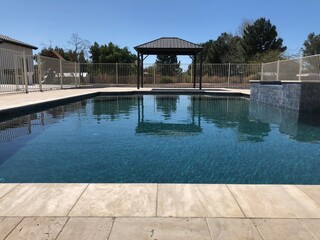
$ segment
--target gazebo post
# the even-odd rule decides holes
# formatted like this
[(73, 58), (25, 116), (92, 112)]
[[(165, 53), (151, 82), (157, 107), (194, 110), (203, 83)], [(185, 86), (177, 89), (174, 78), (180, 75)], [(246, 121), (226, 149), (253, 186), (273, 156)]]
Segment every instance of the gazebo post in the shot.
[(199, 75), (200, 73), (199, 88), (201, 91), (202, 87), (202, 76), (203, 66), (202, 51), (200, 53), (200, 71)]
[(143, 75), (143, 54), (140, 54), (141, 60), (141, 88), (143, 88), (143, 82), (144, 84)]
[(196, 64), (197, 58), (195, 53), (194, 58), (194, 62), (193, 77), (193, 88), (197, 87), (196, 86)]
[(140, 80), (140, 54), (141, 53), (137, 52), (138, 59), (137, 60), (137, 89), (141, 88), (140, 87), (140, 82), (139, 84)]

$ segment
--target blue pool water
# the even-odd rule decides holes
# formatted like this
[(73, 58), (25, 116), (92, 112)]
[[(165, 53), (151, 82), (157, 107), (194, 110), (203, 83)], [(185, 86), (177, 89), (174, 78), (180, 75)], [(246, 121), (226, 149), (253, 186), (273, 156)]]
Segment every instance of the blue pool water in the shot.
[(138, 183), (243, 183), (258, 184), (262, 183), (285, 184), (320, 184), (320, 122), (317, 117), (303, 116), (296, 113), (253, 103), (243, 98), (219, 98), (211, 96), (158, 96), (147, 95), (143, 96), (102, 96), (50, 109), (9, 120), (0, 120), (0, 182), (43, 182)]

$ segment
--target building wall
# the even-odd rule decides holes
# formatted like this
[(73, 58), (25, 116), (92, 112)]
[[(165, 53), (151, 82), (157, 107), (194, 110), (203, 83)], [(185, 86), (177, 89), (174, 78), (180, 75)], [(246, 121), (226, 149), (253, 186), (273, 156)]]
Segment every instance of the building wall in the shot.
[(24, 81), (23, 76), (24, 78), (23, 71), (23, 57), (22, 51), (25, 51), (26, 56), (27, 72), (28, 80), (29, 84), (33, 84), (34, 62), (32, 55), (32, 49), (7, 43), (1, 43), (0, 46), (0, 84), (22, 84)]
[(0, 48), (1, 48), (17, 51), (22, 51), (24, 50), (26, 55), (32, 55), (33, 53), (32, 49), (16, 45), (8, 43), (2, 43), (0, 44)]

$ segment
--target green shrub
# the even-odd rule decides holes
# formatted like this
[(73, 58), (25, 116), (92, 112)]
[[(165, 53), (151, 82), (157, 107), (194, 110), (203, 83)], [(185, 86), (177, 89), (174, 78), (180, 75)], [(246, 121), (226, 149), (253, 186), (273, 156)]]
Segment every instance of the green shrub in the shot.
[(173, 79), (169, 78), (171, 77), (166, 76), (162, 76), (160, 79), (160, 83), (165, 83), (163, 84), (172, 83), (174, 82)]

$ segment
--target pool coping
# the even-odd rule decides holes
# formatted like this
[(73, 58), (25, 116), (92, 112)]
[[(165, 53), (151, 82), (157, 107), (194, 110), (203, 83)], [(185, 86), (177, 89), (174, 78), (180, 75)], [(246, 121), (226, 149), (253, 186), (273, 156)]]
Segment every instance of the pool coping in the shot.
[[(125, 89), (121, 90), (121, 88), (99, 88), (97, 89), (72, 89), (74, 93), (57, 98), (53, 96), (51, 99), (45, 99), (27, 103), (20, 102), (15, 106), (11, 106), (7, 107), (0, 103), (0, 114), (5, 114), (8, 118), (15, 117), (18, 112), (20, 116), (21, 115), (31, 112), (41, 111), (50, 108), (90, 98), (98, 96), (110, 96), (133, 95), (191, 95), (202, 95), (236, 97), (248, 97), (251, 95), (246, 91), (220, 88), (216, 89), (206, 89), (202, 90), (194, 89), (150, 89)], [(13, 95), (0, 96), (0, 100), (4, 97), (10, 101), (10, 97), (11, 99), (23, 96), (20, 94), (11, 94)], [(77, 93), (76, 94), (77, 90), (88, 90), (81, 93)], [(49, 92), (43, 92), (40, 94), (50, 94), (55, 91)], [(55, 90), (58, 91), (70, 91), (70, 89)], [(28, 94), (30, 96), (36, 93), (32, 92)]]
[[(53, 221), (61, 219), (65, 220), (55, 239), (60, 239), (60, 237), (69, 226), (68, 222), (72, 220), (76, 221), (85, 219), (102, 221), (104, 219), (110, 219), (111, 224), (107, 239), (125, 239), (115, 237), (119, 228), (120, 221), (143, 221), (144, 226), (149, 226), (150, 221), (156, 221), (160, 224), (172, 220), (171, 225), (161, 230), (165, 232), (171, 227), (177, 227), (174, 234), (180, 231), (180, 220), (188, 222), (203, 220), (208, 238), (200, 239), (215, 239), (211, 222), (223, 223), (221, 228), (225, 227), (224, 231), (234, 231), (237, 235), (242, 231), (238, 228), (232, 230), (234, 225), (240, 224), (244, 230), (249, 226), (263, 239), (269, 235), (276, 234), (278, 228), (286, 230), (281, 233), (285, 236), (292, 234), (293, 229), (297, 226), (311, 235), (307, 236), (316, 236), (316, 232), (310, 228), (311, 225), (318, 226), (320, 219), (320, 185), (248, 184), (128, 184), (105, 183), (107, 184), (81, 183), (74, 184), (48, 183), (0, 183), (0, 221), (10, 225), (5, 233), (6, 238), (11, 236), (16, 237), (23, 227), (34, 234), (34, 228), (28, 228), (31, 219), (47, 226), (48, 220)], [(0, 114), (9, 114), (27, 111), (37, 111), (37, 108), (47, 108), (96, 96), (103, 95), (167, 94), (196, 94), (237, 97), (249, 97), (250, 93), (235, 91), (230, 92), (207, 90), (198, 91), (193, 89), (186, 91), (182, 89), (159, 90), (147, 89), (143, 90), (121, 89), (114, 91), (109, 88), (83, 91), (69, 90), (69, 94), (56, 97), (54, 93), (50, 98), (26, 102), (22, 101), (18, 104), (7, 107), (0, 100)], [(114, 199), (126, 200), (125, 202), (112, 205), (105, 196), (110, 196)], [(102, 206), (103, 214), (88, 210), (84, 211), (86, 206), (93, 209)], [(21, 94), (6, 96), (6, 100), (21, 98)], [(124, 225), (123, 233), (130, 229), (131, 225)], [(46, 93), (29, 93), (28, 98), (33, 95), (37, 96)], [(134, 213), (132, 215), (132, 206), (136, 206)], [(151, 214), (145, 209), (153, 208)], [(65, 210), (61, 215), (61, 209)], [(11, 221), (17, 222), (13, 225)]]

